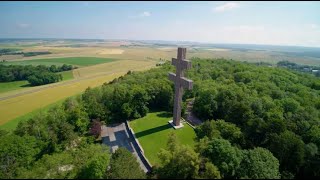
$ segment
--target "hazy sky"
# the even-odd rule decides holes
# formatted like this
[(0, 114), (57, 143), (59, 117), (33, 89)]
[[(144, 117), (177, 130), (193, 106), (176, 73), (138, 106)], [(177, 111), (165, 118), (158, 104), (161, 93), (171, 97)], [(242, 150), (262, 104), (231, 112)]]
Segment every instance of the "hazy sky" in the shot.
[(291, 45), (314, 46), (320, 47), (320, 2), (221, 2), (125, 2), (81, 2), (0, 2), (0, 38), (84, 38), (119, 39), (148, 40), (168, 40), (191, 41), (218, 43), (274, 44), (281, 45)]

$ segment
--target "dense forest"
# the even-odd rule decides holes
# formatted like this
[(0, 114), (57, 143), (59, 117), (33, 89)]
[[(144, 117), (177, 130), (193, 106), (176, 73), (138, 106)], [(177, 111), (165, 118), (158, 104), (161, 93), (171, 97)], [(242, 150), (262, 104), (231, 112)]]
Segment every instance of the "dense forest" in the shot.
[(168, 80), (168, 72), (174, 71), (174, 67), (166, 63), (157, 68), (144, 72), (129, 72), (125, 75), (101, 86), (93, 89), (89, 88), (81, 95), (69, 98), (64, 102), (45, 113), (41, 113), (29, 119), (20, 122), (17, 128), (12, 132), (0, 131), (0, 178), (153, 178), (295, 178), (320, 176), (320, 159), (319, 155), (320, 139), (320, 79), (310, 74), (280, 68), (222, 59), (203, 59), (193, 58), (192, 63), (192, 69), (187, 72), (186, 76), (194, 81), (194, 89), (190, 91), (185, 91), (183, 99), (195, 98), (193, 111), (205, 122), (195, 129), (197, 135), (195, 148), (180, 144), (174, 135), (170, 136), (167, 149), (160, 150), (159, 157), (162, 161), (161, 166), (153, 167), (152, 172), (146, 176), (142, 171), (136, 161), (132, 160), (133, 156), (124, 149), (119, 149), (115, 154), (109, 154), (107, 149), (99, 142), (100, 125), (136, 119), (144, 116), (152, 109), (172, 111), (174, 87), (173, 83)]
[(72, 65), (63, 64), (62, 66), (58, 67), (55, 65), (47, 66), (49, 67), (42, 65), (35, 66), (29, 65), (25, 66), (21, 65), (8, 65), (8, 66), (0, 64), (0, 82), (7, 82), (24, 80), (28, 80), (29, 83), (33, 86), (42, 85), (57, 82), (63, 79), (61, 74), (54, 74), (57, 72), (67, 71), (73, 69)]

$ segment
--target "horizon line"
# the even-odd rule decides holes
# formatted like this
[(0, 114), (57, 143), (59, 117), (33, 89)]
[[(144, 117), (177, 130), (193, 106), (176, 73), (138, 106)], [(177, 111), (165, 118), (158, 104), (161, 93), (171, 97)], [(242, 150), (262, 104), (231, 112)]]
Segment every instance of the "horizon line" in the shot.
[(296, 45), (291, 45), (273, 44), (263, 44), (245, 43), (224, 43), (218, 42), (220, 43), (207, 42), (193, 41), (183, 40), (185, 41), (177, 40), (159, 40), (155, 39), (151, 40), (147, 40), (139, 39), (140, 40), (134, 39), (114, 39), (96, 38), (33, 38), (6, 38), (0, 37), (0, 40), (6, 39), (7, 40), (33, 40), (31, 39), (38, 40), (52, 39), (55, 40), (104, 40), (123, 41), (156, 41), (175, 42), (184, 42), (201, 44), (216, 45), (222, 44), (229, 45), (257, 45), (264, 46), (262, 45), (270, 46), (274, 46), (293, 47), (299, 47), (316, 48), (320, 48), (320, 46), (314, 46)]

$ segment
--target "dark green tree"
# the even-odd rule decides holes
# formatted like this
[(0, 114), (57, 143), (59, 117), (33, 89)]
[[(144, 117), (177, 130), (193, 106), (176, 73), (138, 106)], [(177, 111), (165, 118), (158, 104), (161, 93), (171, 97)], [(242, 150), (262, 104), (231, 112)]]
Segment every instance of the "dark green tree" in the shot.
[(240, 167), (240, 164), (243, 158), (243, 154), (241, 150), (235, 147), (233, 147), (229, 141), (222, 139), (216, 139), (214, 138), (208, 143), (206, 148), (205, 149), (202, 153), (203, 156), (209, 158), (212, 163), (217, 166), (220, 172), (224, 178), (236, 177), (236, 174)]
[(244, 157), (243, 158), (241, 162), (239, 170), (237, 172), (238, 176), (242, 178), (259, 179), (278, 179), (280, 178), (279, 165), (279, 161), (275, 158), (271, 152), (266, 149), (259, 147), (251, 150), (243, 150)]
[(40, 157), (44, 147), (44, 143), (31, 136), (25, 136), (21, 137), (13, 134), (2, 136), (0, 138), (0, 179), (11, 179), (16, 177), (18, 169), (22, 167), (28, 168)]
[(188, 146), (186, 146), (178, 144), (176, 136), (174, 133), (170, 133), (167, 147), (166, 151), (165, 149), (161, 149), (158, 155), (161, 161), (162, 166), (158, 168), (157, 173), (158, 171), (158, 177), (161, 178), (170, 178), (168, 179), (176, 178), (181, 179), (190, 178), (194, 178), (198, 176), (199, 167), (200, 163), (199, 154), (195, 152), (194, 151), (193, 149)]
[(292, 173), (297, 172), (304, 162), (305, 152), (305, 147), (304, 143), (299, 136), (295, 135), (294, 133), (289, 131), (284, 131), (286, 132), (279, 134), (281, 135), (274, 135), (270, 138), (271, 140), (269, 148), (270, 150), (279, 161), (281, 170), (286, 170), (292, 172)]
[(140, 167), (139, 162), (138, 164), (137, 160), (127, 149), (120, 147), (112, 154), (110, 161), (110, 170), (109, 168), (106, 174), (106, 177), (112, 179), (145, 179), (146, 175)]

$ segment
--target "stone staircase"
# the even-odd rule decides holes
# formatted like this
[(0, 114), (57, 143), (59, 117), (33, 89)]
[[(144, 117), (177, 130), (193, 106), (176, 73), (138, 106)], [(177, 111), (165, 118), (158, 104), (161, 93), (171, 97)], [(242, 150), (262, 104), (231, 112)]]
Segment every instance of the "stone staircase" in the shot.
[(192, 111), (194, 101), (194, 97), (193, 99), (189, 99), (185, 102), (187, 102), (186, 112), (184, 116), (184, 119), (188, 122), (194, 126), (197, 126), (201, 124), (202, 122), (199, 118), (195, 116), (195, 115)]

